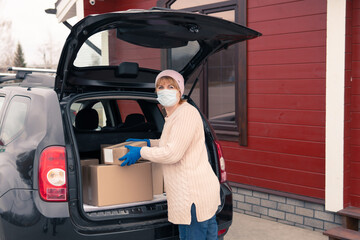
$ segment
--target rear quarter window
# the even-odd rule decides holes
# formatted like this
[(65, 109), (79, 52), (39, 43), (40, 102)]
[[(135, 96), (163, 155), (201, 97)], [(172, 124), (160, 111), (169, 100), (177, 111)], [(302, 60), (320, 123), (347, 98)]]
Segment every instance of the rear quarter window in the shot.
[[(6, 110), (3, 124), (1, 130), (1, 138), (2, 142), (6, 145), (12, 141), (21, 134), (24, 129), (30, 103), (30, 98), (21, 96), (16, 96), (12, 98), (8, 107)], [(0, 104), (3, 105), (3, 103)]]
[(6, 96), (0, 96), (0, 114), (2, 111), (2, 107), (4, 103), (5, 97)]
[[(127, 116), (135, 114), (140, 114), (142, 115), (143, 113), (137, 101), (133, 100), (118, 100), (117, 103), (121, 117), (122, 117), (122, 122), (126, 122), (126, 120)], [(145, 120), (146, 122), (146, 119)]]

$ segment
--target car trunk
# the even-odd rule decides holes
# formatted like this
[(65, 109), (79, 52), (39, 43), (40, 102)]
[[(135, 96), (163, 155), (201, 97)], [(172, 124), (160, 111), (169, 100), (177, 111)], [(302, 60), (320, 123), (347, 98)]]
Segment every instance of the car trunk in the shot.
[[(164, 122), (164, 117), (154, 94), (154, 81), (161, 69), (167, 68), (175, 70), (183, 75), (185, 83), (191, 79), (196, 83), (196, 72), (204, 61), (211, 55), (236, 43), (257, 37), (262, 34), (238, 24), (221, 19), (200, 14), (162, 9), (151, 9), (149, 10), (132, 10), (86, 17), (75, 25), (65, 43), (57, 69), (54, 87), (65, 113), (67, 143), (69, 207), (71, 216), (79, 232), (86, 234), (109, 233), (116, 231), (129, 231), (147, 228), (149, 229), (170, 228), (171, 236), (177, 236), (176, 230), (167, 220), (167, 211), (166, 194), (161, 193), (153, 195), (147, 200), (137, 201), (129, 201), (119, 204), (113, 203), (89, 204), (86, 194), (95, 189), (83, 190), (89, 181), (98, 179), (97, 175), (87, 175), (90, 167), (82, 167), (82, 162), (91, 159), (101, 162), (101, 150), (104, 145), (112, 145), (122, 143), (129, 138), (150, 139), (160, 138)], [(221, 151), (210, 126), (203, 116), (205, 139), (210, 163), (221, 184), (221, 204), (217, 213), (219, 229), (224, 234), (232, 223), (232, 199), (231, 190), (226, 181), (224, 163)], [(95, 125), (90, 128), (76, 126), (76, 118), (80, 115), (80, 111), (85, 109), (97, 111), (99, 120), (90, 120), (91, 113), (84, 119), (85, 125)], [(115, 189), (122, 181), (111, 177), (101, 185), (112, 184), (114, 194), (124, 189)], [(143, 121), (137, 126), (127, 126), (127, 122), (135, 122), (134, 118)], [(142, 116), (132, 117), (131, 121), (126, 120), (127, 116), (140, 113)], [(98, 49), (89, 48), (89, 41), (94, 42)], [(187, 97), (189, 103), (195, 106), (189, 97), (191, 90)], [(102, 191), (99, 184), (95, 191)], [(169, 235), (154, 237), (165, 238)], [(154, 187), (149, 184), (147, 189)], [(105, 171), (104, 176), (110, 176)], [(101, 170), (90, 170), (96, 172)]]
[[(104, 204), (90, 204), (88, 195), (94, 195), (94, 191), (101, 193), (103, 188), (111, 188), (114, 194), (122, 191), (120, 185), (125, 184), (121, 181), (127, 181), (127, 179), (120, 180), (119, 175), (109, 180), (105, 180), (94, 189), (88, 185), (90, 181), (99, 181), (99, 178), (109, 177), (107, 172), (96, 175), (89, 174), (89, 171), (98, 171), (93, 168), (113, 168), (125, 172), (133, 166), (120, 167), (119, 165), (114, 165), (104, 164), (104, 156), (101, 151), (106, 147), (124, 142), (127, 138), (150, 139), (156, 139), (160, 138), (164, 120), (163, 113), (156, 100), (154, 93), (126, 92), (104, 92), (102, 93), (91, 93), (79, 95), (75, 98), (70, 100), (67, 108), (69, 117), (68, 119), (74, 141), (75, 158), (78, 166), (77, 174), (82, 177), (78, 184), (78, 194), (82, 200), (79, 201), (81, 208), (80, 210), (87, 219), (98, 222), (98, 221), (120, 219), (124, 222), (139, 222), (140, 219), (155, 220), (162, 222), (167, 222), (167, 212), (166, 193), (163, 191), (155, 190), (153, 185), (153, 194), (150, 199), (138, 201), (138, 200), (124, 203)], [(81, 111), (89, 108), (96, 109), (100, 117), (99, 125), (100, 127), (92, 129), (84, 129), (79, 122), (77, 118), (81, 116)], [(215, 173), (219, 176), (217, 157), (213, 136), (209, 127), (205, 121), (204, 127), (209, 156), (209, 160)], [(136, 126), (127, 126), (127, 117), (121, 115), (130, 115), (139, 114), (139, 110), (144, 116), (145, 122), (136, 124)], [(154, 169), (157, 169), (157, 174), (160, 174), (158, 169), (153, 164), (150, 171), (154, 174)], [(106, 113), (101, 113), (98, 103), (102, 103), (102, 110), (109, 111)], [(132, 181), (140, 181), (141, 175), (137, 175)], [(84, 120), (88, 123), (92, 121), (87, 115)], [(107, 116), (107, 121), (100, 118)], [(97, 178), (97, 180), (89, 179), (89, 177)], [(112, 198), (111, 194), (105, 198)], [(109, 119), (114, 120), (111, 124)], [(152, 181), (154, 181), (154, 175), (152, 176)], [(135, 123), (134, 118), (131, 123)], [(100, 126), (104, 123), (108, 125)], [(130, 191), (137, 190), (132, 188)], [(95, 160), (96, 163), (90, 163)], [(89, 164), (93, 166), (84, 166)], [(116, 105), (112, 104), (116, 101)], [(157, 175), (156, 179), (160, 179)], [(143, 191), (137, 193), (142, 194)], [(126, 196), (126, 192), (122, 192)]]

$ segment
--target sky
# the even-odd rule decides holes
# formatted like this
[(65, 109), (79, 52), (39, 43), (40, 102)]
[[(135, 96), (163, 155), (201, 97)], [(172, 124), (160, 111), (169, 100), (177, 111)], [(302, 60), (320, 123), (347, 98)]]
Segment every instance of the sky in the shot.
[[(54, 56), (56, 63), (59, 58), (59, 55), (66, 38), (71, 31), (61, 23), (58, 23), (56, 16), (57, 15), (45, 13), (45, 9), (51, 8), (55, 8), (55, 4), (56, 0), (0, 0), (0, 21), (4, 19), (12, 21), (12, 36), (15, 41), (20, 43), (24, 51), (25, 61), (29, 67), (43, 63), (43, 60), (40, 48), (47, 44), (51, 46), (54, 52)], [(7, 34), (5, 33), (0, 33), (1, 34)]]

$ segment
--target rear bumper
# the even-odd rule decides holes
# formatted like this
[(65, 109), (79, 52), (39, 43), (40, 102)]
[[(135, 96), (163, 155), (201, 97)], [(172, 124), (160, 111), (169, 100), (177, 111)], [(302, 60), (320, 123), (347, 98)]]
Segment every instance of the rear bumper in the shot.
[[(7, 194), (0, 198), (0, 203), (3, 206), (8, 205), (7, 210), (0, 212), (0, 240), (28, 239), (31, 235), (31, 239), (50, 239), (54, 240), (59, 239), (85, 240), (92, 239), (96, 240), (129, 239), (139, 240), (170, 239), (178, 239), (178, 227), (168, 222), (165, 215), (156, 219), (143, 219), (143, 225), (141, 222), (123, 223), (118, 220), (114, 220), (97, 222), (85, 220), (78, 210), (76, 202), (65, 203), (70, 214), (70, 217), (47, 217), (38, 210), (39, 205), (34, 203), (31, 192), (27, 191), (29, 198), (21, 199), (18, 197), (22, 195), (23, 190), (18, 190), (16, 193), (11, 195)], [(221, 185), (221, 192), (222, 204), (216, 216), (219, 231), (224, 231), (220, 237), (225, 235), (232, 223), (232, 195), (230, 186), (226, 183)]]
[(233, 206), (232, 193), (230, 185), (227, 182), (220, 185), (221, 187), (221, 200), (223, 204), (222, 205), (220, 210), (217, 214), (216, 219), (217, 217), (218, 229), (219, 232), (224, 232), (218, 237), (222, 237), (226, 234), (232, 223), (233, 215)]
[(82, 234), (76, 231), (70, 219), (71, 218), (54, 218), (52, 219), (41, 217), (35, 225), (29, 226), (17, 226), (5, 221), (1, 221), (1, 230), (5, 230), (0, 233), (1, 240), (6, 240), (30, 239), (47, 240), (69, 240), (67, 239), (76, 240), (107, 240), (130, 239), (138, 240), (171, 239), (176, 239), (177, 231), (174, 226), (170, 224), (166, 227), (155, 229), (138, 230), (118, 233), (120, 232), (96, 234)]

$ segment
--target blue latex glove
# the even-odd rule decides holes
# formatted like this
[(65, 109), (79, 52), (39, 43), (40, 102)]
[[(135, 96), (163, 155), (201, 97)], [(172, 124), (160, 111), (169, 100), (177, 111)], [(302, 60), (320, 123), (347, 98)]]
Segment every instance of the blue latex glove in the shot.
[(150, 147), (151, 146), (150, 139), (142, 139), (130, 138), (125, 141), (127, 142), (132, 141), (136, 141), (134, 142), (139, 141), (143, 141), (147, 142), (147, 146)]
[(127, 165), (129, 166), (135, 163), (141, 156), (140, 152), (141, 148), (142, 147), (138, 147), (127, 145), (124, 146), (129, 149), (129, 152), (127, 154), (120, 158), (118, 159), (121, 161), (125, 160), (121, 165), (122, 167)]

